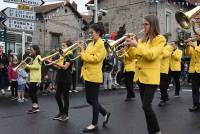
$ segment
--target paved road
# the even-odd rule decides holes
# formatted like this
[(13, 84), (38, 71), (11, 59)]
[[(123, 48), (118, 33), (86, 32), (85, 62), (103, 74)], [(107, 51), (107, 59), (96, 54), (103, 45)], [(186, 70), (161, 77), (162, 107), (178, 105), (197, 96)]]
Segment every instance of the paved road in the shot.
[[(91, 117), (91, 109), (86, 103), (85, 99), (84, 92), (80, 92), (71, 94), (70, 99), (70, 108), (69, 112), (70, 118), (67, 122), (61, 122), (52, 120), (52, 118), (57, 112), (57, 106), (53, 95), (46, 95), (40, 96), (39, 100), (40, 104), (41, 110), (38, 114), (29, 115), (24, 112), (30, 108), (30, 101), (24, 103), (20, 103), (10, 100), (6, 97), (0, 96), (0, 134), (82, 134), (82, 129), (90, 123)], [(99, 131), (94, 134), (148, 134), (146, 129), (146, 125), (143, 111), (142, 111), (140, 98), (137, 92), (137, 100), (130, 102), (125, 102), (124, 99), (127, 91), (120, 89), (113, 91), (105, 91), (101, 92), (100, 96), (100, 100), (103, 105), (111, 112), (111, 118), (107, 128), (102, 128), (102, 122), (103, 118), (100, 115), (99, 122)], [(187, 112), (189, 107), (190, 107), (192, 102), (191, 95), (191, 90), (186, 89), (181, 92), (181, 98), (173, 98), (173, 91), (170, 91), (170, 99), (169, 104), (165, 107), (160, 108), (157, 105), (159, 101), (159, 95), (157, 92), (154, 101), (153, 106), (158, 118), (163, 134), (200, 134), (200, 112), (194, 113)]]

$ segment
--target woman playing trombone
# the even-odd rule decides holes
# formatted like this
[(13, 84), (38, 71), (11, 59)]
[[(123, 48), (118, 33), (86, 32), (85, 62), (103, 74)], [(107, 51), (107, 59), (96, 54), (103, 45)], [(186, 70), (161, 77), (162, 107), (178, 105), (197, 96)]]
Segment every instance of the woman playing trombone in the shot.
[(107, 123), (110, 115), (110, 113), (105, 110), (99, 103), (98, 98), (100, 84), (103, 82), (102, 65), (104, 60), (106, 56), (106, 50), (104, 46), (104, 42), (101, 38), (104, 32), (104, 28), (102, 24), (100, 23), (96, 23), (92, 25), (91, 26), (89, 30), (92, 36), (92, 40), (88, 45), (85, 51), (82, 44), (79, 45), (79, 46), (81, 50), (80, 55), (83, 62), (82, 70), (81, 71), (81, 75), (85, 81), (86, 97), (87, 102), (92, 106), (93, 112), (93, 117), (91, 125), (90, 125), (83, 130), (83, 132), (89, 132), (96, 131), (97, 129), (97, 124), (98, 120), (99, 112), (104, 116), (104, 120), (103, 125), (104, 127)]
[[(69, 91), (71, 87), (72, 65), (72, 63), (69, 56), (71, 55), (65, 54), (67, 55), (62, 55), (65, 57), (61, 57), (57, 62), (51, 62), (55, 68), (56, 67), (58, 70), (57, 69), (56, 80), (56, 84), (57, 88), (55, 97), (57, 102), (58, 108), (59, 106), (59, 111), (57, 115), (52, 119), (56, 120), (65, 121), (69, 119), (68, 113), (69, 105)], [(61, 44), (61, 48), (64, 49), (72, 45), (72, 43), (69, 39), (68, 41), (64, 42)]]

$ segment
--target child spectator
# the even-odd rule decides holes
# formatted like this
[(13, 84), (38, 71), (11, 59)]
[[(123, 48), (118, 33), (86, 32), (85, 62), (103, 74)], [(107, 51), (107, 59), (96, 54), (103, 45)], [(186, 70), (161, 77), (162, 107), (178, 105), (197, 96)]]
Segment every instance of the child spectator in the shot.
[(19, 68), (17, 72), (18, 76), (17, 80), (18, 86), (18, 102), (24, 102), (24, 93), (26, 86), (28, 75), (24, 68), (20, 68), (20, 70)]
[(17, 66), (18, 62), (18, 60), (16, 56), (13, 55), (13, 59), (12, 59), (11, 63), (8, 68), (8, 77), (11, 87), (11, 95), (12, 93), (11, 99), (13, 100), (17, 98), (17, 74), (16, 70), (13, 69)]

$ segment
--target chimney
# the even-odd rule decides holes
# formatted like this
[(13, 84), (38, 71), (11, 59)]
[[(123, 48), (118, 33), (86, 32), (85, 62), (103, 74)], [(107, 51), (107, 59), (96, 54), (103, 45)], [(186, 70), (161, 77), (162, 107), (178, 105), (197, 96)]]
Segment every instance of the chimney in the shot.
[(77, 5), (73, 0), (72, 5), (74, 8), (75, 9), (77, 10)]

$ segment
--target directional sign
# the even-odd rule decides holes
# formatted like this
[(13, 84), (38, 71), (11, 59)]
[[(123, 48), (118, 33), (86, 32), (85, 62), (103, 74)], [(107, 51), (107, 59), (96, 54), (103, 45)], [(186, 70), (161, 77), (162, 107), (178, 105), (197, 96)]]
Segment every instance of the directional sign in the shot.
[(25, 20), (19, 20), (11, 18), (8, 18), (7, 20), (2, 23), (8, 28), (11, 29), (21, 30), (30, 31), (34, 31), (34, 22), (29, 21)]
[(21, 4), (33, 6), (39, 6), (45, 3), (44, 2), (43, 0), (2, 0), (5, 2), (12, 3)]
[(31, 7), (27, 5), (17, 5), (17, 9), (22, 10), (30, 10)]
[(31, 11), (19, 10), (15, 8), (11, 8), (7, 7), (9, 8), (5, 8), (2, 12), (8, 16), (6, 17), (13, 18), (22, 19), (31, 20), (35, 20), (36, 18), (35, 12)]
[(4, 21), (6, 18), (6, 16), (1, 16), (0, 14), (0, 22)]

